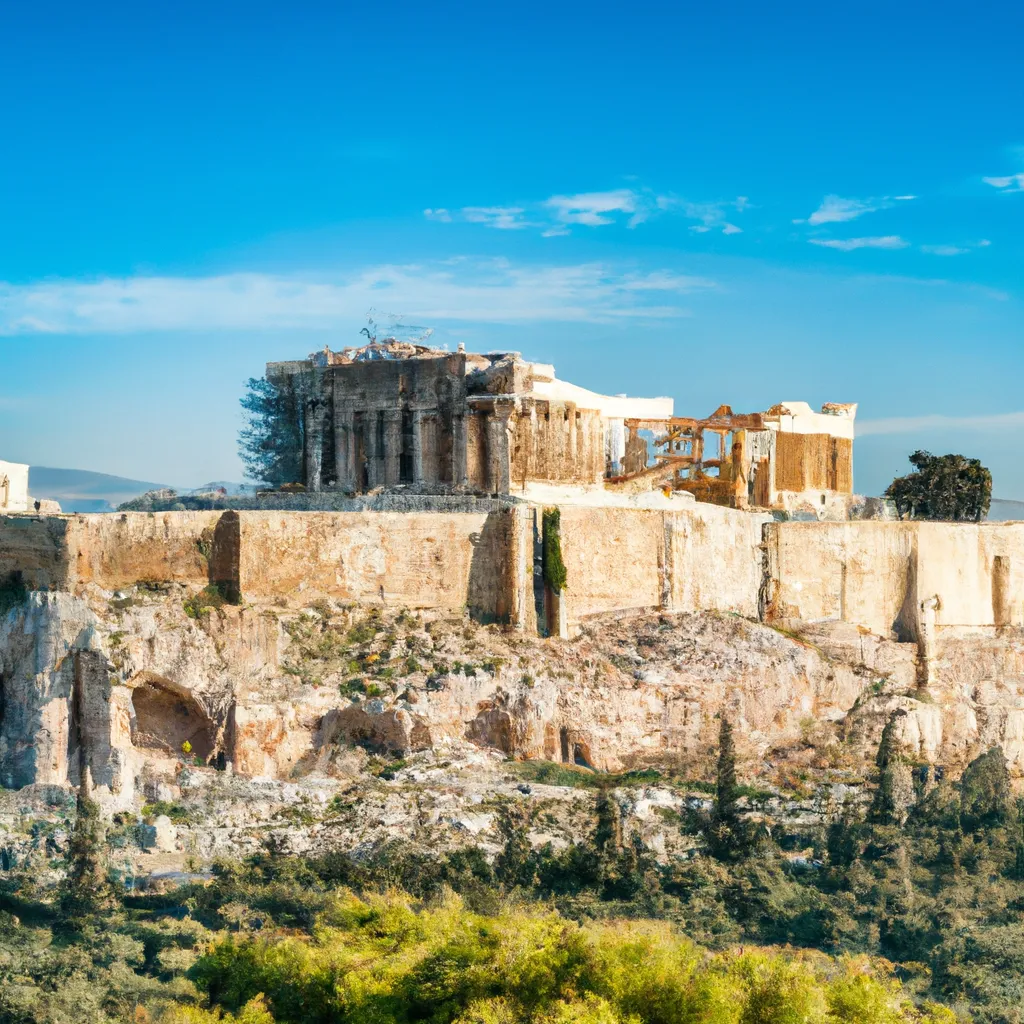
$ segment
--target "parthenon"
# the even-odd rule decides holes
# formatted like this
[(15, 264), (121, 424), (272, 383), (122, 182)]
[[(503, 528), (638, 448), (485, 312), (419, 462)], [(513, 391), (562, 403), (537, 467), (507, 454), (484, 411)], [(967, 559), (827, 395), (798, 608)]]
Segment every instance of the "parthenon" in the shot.
[(816, 413), (804, 402), (781, 402), (760, 413), (736, 414), (724, 404), (707, 418), (676, 417), (673, 399), (602, 395), (557, 378), (553, 365), (525, 360), (518, 352), (468, 353), (462, 346), (454, 353), (390, 339), (336, 352), (328, 348), (303, 360), (267, 364), (267, 379), (277, 387), (303, 450), (301, 483), (308, 491), (335, 491), (351, 494), (403, 488), (425, 493), (525, 494), (544, 486), (610, 491), (660, 488), (668, 492), (688, 491), (699, 499), (737, 508), (840, 510), (853, 491), (852, 450), (856, 406), (830, 403)]

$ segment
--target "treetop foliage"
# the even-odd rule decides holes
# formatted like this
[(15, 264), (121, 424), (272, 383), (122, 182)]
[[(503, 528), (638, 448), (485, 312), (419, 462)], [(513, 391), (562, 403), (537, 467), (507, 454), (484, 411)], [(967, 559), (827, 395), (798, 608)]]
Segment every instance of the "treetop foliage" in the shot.
[(303, 465), (304, 420), (301, 397), (264, 378), (249, 378), (240, 403), (246, 414), (246, 422), (239, 434), (239, 453), (248, 479), (273, 486), (303, 481)]
[(980, 522), (988, 513), (991, 501), (992, 483), (991, 472), (976, 459), (970, 459), (958, 454), (935, 456), (926, 451), (917, 450), (908, 458), (916, 472), (895, 479), (886, 490), (885, 496), (893, 500), (901, 519)]

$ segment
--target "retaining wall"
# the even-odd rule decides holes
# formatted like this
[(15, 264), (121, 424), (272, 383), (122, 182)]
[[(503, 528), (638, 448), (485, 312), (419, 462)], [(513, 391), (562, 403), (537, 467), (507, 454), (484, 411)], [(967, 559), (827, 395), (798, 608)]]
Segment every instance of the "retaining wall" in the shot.
[(885, 637), (891, 633), (904, 640), (919, 640), (922, 602), (930, 602), (936, 629), (981, 629), (1024, 624), (1024, 523), (965, 524), (925, 522), (786, 523), (771, 523), (765, 528), (766, 618), (774, 621), (793, 619), (808, 621), (835, 619), (855, 623)]

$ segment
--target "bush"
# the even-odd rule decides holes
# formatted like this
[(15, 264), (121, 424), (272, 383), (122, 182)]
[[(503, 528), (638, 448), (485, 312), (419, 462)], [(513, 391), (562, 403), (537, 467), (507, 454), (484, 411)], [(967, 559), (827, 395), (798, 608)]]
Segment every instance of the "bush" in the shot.
[(567, 571), (562, 556), (560, 537), (560, 509), (556, 507), (544, 510), (543, 515), (542, 550), (543, 580), (551, 590), (558, 593), (566, 588), (567, 580)]
[(469, 1022), (563, 1022), (679, 1024), (900, 1024), (920, 1021), (897, 982), (866, 958), (837, 963), (826, 956), (756, 949), (711, 956), (668, 925), (645, 922), (580, 925), (540, 910), (505, 910), (492, 917), (470, 913), (452, 893), (433, 907), (418, 910), (401, 894), (360, 898), (342, 892), (330, 902), (313, 937), (223, 938), (201, 957), (189, 975), (217, 1003), (233, 1013), (263, 993), (278, 1024), (374, 1021), (383, 1024), (421, 1020)]

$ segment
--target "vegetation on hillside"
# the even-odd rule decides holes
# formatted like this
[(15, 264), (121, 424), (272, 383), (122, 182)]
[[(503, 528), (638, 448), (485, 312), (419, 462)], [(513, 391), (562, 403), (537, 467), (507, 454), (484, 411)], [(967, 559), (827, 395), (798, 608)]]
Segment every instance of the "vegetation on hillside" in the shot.
[[(1024, 819), (998, 747), (977, 758), (956, 784), (914, 764), (899, 747), (895, 722), (883, 737), (869, 800), (851, 791), (825, 827), (769, 819), (741, 798), (730, 724), (723, 720), (713, 798), (689, 800), (681, 822), (696, 840), (696, 855), (659, 861), (630, 831), (623, 804), (636, 797), (595, 780), (590, 832), (564, 850), (531, 845), (535, 805), (509, 797), (497, 803), (501, 849), (491, 858), (474, 846), (446, 853), (396, 842), (369, 852), (357, 862), (341, 854), (299, 859), (268, 850), (244, 863), (215, 863), (213, 877), (166, 894), (121, 892), (101, 871), (102, 827), (91, 805), (83, 805), (71, 842), (67, 879), (57, 891), (40, 888), (35, 873), (11, 874), (0, 886), (0, 1024), (145, 1021), (169, 1024), (434, 1021), (446, 1024), (553, 1024), (557, 1022), (731, 1024), (950, 1024), (958, 1017), (982, 1024), (1021, 1024), (1024, 997)], [(650, 781), (637, 775), (605, 780), (622, 786)]]

